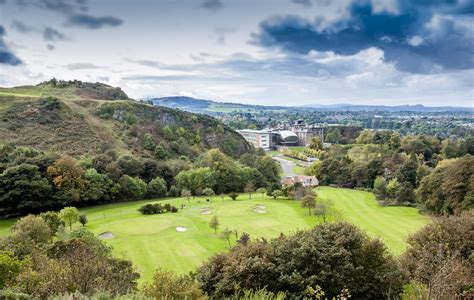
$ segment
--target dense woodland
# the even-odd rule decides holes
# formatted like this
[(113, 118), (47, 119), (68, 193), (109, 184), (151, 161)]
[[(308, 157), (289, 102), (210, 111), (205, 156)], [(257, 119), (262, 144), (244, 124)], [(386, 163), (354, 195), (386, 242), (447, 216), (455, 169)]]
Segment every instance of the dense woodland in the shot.
[(50, 209), (55, 209), (70, 205), (79, 206), (86, 206), (119, 201), (128, 201), (136, 199), (180, 196), (185, 189), (193, 195), (201, 195), (206, 188), (211, 189), (217, 194), (226, 194), (232, 192), (242, 192), (250, 182), (254, 189), (271, 187), (279, 183), (280, 166), (262, 151), (244, 154), (238, 162), (227, 156), (217, 149), (212, 149), (201, 154), (193, 161), (187, 157), (163, 160), (163, 156), (168, 156), (168, 152), (157, 145), (157, 158), (142, 159), (129, 155), (118, 156), (112, 149), (98, 156), (84, 156), (77, 159), (70, 156), (44, 152), (28, 147), (18, 147), (11, 144), (0, 145), (0, 209), (2, 217), (31, 213), (35, 213)]
[(359, 188), (373, 191), (382, 205), (401, 205), (418, 206), (426, 212), (437, 214), (459, 214), (464, 210), (472, 208), (474, 204), (474, 156), (474, 138), (470, 137), (465, 139), (453, 138), (441, 139), (433, 136), (415, 135), (401, 136), (398, 132), (363, 130), (357, 138), (355, 144), (345, 145), (334, 144), (324, 150), (317, 142), (312, 146), (320, 160), (316, 162), (307, 170), (307, 174), (316, 175), (322, 185), (333, 185), (349, 188)]

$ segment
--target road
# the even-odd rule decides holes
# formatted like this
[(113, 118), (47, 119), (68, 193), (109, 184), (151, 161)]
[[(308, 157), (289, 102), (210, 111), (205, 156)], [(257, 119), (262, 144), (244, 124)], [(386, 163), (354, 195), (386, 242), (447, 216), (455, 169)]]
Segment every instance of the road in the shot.
[(295, 165), (295, 163), (293, 162), (278, 156), (271, 157), (280, 163), (282, 167), (284, 175), (283, 175), (284, 177), (289, 176), (293, 176), (298, 175), (293, 172), (293, 168)]

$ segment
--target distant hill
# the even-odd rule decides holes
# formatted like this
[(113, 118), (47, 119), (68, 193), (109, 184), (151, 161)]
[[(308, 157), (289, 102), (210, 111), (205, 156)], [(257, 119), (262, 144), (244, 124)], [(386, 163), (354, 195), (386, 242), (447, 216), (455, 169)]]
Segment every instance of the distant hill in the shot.
[(388, 111), (397, 112), (406, 111), (419, 112), (423, 112), (462, 111), (468, 111), (473, 110), (473, 108), (465, 107), (457, 107), (447, 106), (435, 107), (425, 106), (420, 104), (410, 105), (398, 105), (394, 106), (378, 105), (363, 105), (341, 104), (336, 104), (332, 105), (305, 105), (301, 107), (308, 108), (330, 110), (353, 111)]
[(272, 110), (277, 109), (286, 109), (285, 107), (273, 106), (252, 105), (246, 104), (227, 102), (218, 102), (210, 100), (198, 99), (193, 98), (189, 97), (177, 96), (173, 96), (171, 97), (154, 98), (146, 100), (155, 105), (181, 109), (186, 111), (202, 113), (227, 113), (235, 111), (253, 111), (270, 109)]
[(11, 142), (19, 145), (32, 146), (38, 149), (70, 154), (77, 157), (84, 154), (95, 154), (102, 153), (104, 149), (113, 149), (119, 154), (133, 154), (143, 157), (153, 156), (153, 149), (145, 149), (145, 140), (163, 144), (169, 148), (173, 147), (188, 155), (194, 155), (205, 149), (219, 148), (227, 154), (234, 156), (248, 152), (250, 146), (239, 134), (212, 117), (194, 114), (160, 106), (154, 106), (130, 99), (121, 89), (98, 83), (89, 83), (78, 81), (60, 81), (52, 80), (35, 86), (25, 86), (10, 88), (0, 88), (0, 143)]
[(452, 107), (448, 106), (438, 107), (428, 107), (420, 104), (410, 105), (387, 106), (383, 105), (360, 105), (344, 104), (324, 105), (314, 104), (299, 106), (273, 106), (253, 105), (228, 102), (218, 102), (210, 100), (197, 99), (189, 97), (174, 96), (172, 97), (155, 98), (147, 100), (156, 105), (180, 109), (186, 111), (211, 114), (228, 113), (237, 111), (248, 112), (252, 112), (266, 110), (306, 110), (311, 109), (315, 110), (338, 111), (365, 111), (398, 112), (437, 112), (468, 111), (472, 111), (474, 108), (466, 107)]

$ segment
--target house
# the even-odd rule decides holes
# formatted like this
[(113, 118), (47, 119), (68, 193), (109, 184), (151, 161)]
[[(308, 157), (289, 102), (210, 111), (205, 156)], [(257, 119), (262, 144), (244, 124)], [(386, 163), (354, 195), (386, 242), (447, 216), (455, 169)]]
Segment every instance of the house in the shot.
[(282, 184), (287, 185), (293, 185), (296, 183), (300, 183), (304, 186), (316, 186), (320, 185), (318, 179), (314, 176), (297, 175), (295, 176), (287, 176), (282, 180)]

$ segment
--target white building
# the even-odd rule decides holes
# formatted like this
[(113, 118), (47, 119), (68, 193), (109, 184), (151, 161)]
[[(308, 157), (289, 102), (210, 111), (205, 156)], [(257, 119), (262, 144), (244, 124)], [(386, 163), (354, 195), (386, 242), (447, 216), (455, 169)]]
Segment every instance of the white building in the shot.
[(252, 144), (257, 148), (262, 148), (265, 150), (269, 150), (271, 146), (271, 132), (266, 130), (255, 130), (245, 129), (243, 130), (238, 130), (238, 131), (248, 142)]

